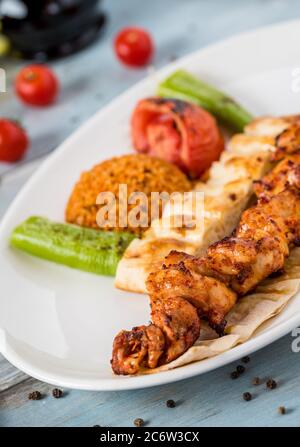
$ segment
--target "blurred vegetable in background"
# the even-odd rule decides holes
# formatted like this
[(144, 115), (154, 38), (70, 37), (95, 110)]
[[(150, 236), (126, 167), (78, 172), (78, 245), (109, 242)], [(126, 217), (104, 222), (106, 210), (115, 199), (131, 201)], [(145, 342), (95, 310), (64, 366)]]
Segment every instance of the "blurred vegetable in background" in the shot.
[(116, 54), (119, 60), (126, 65), (133, 67), (143, 67), (149, 63), (153, 55), (154, 49), (154, 45), (151, 37), (149, 33), (145, 30), (141, 28), (135, 27), (128, 27), (121, 30), (115, 37), (114, 46)]
[(32, 64), (21, 69), (16, 78), (15, 83), (15, 90), (17, 95), (24, 103), (35, 106), (47, 106), (54, 102), (57, 96), (59, 89), (59, 82), (55, 74), (51, 68), (45, 65), (37, 64)]
[(29, 144), (29, 140), (27, 134), (23, 128), (16, 122), (12, 120), (8, 119), (0, 119), (0, 161), (5, 162), (15, 162), (20, 160), (25, 154), (27, 150)]
[(2, 24), (0, 20), (0, 57), (3, 56), (7, 55), (10, 49), (10, 43), (8, 38), (2, 34)]

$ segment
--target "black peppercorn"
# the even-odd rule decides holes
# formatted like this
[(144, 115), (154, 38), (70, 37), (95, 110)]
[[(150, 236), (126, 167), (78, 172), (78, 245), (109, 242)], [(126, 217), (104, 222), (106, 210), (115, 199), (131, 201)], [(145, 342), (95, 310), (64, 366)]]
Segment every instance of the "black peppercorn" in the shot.
[(269, 379), (266, 383), (267, 388), (271, 390), (275, 389), (277, 386), (277, 382), (273, 379)]
[(168, 408), (175, 408), (176, 406), (176, 404), (174, 400), (170, 399), (171, 400), (167, 400), (166, 405)]
[(237, 374), (241, 374), (245, 372), (245, 367), (242, 365), (238, 365), (236, 369), (236, 371), (239, 373)]
[(248, 356), (246, 356), (241, 359), (243, 363), (249, 363), (250, 361), (250, 357)]
[(54, 390), (53, 388), (52, 394), (54, 398), (61, 398), (63, 395), (63, 391), (61, 389), (55, 388)]
[(247, 392), (246, 392), (244, 393), (243, 394), (243, 398), (245, 401), (249, 401), (253, 398), (252, 397), (251, 393)]
[(278, 408), (278, 412), (283, 415), (286, 414), (286, 408), (284, 406), (281, 406)]
[(239, 377), (239, 373), (237, 371), (233, 371), (232, 373), (231, 371), (230, 377), (233, 379), (237, 379)]
[(254, 377), (252, 381), (252, 384), (256, 386), (260, 384), (261, 382), (260, 378), (258, 377)]
[(136, 418), (134, 421), (134, 425), (138, 427), (142, 427), (144, 424), (144, 420), (141, 418)]
[(38, 391), (34, 391), (34, 392), (29, 393), (28, 398), (30, 400), (40, 400), (42, 398), (42, 394)]

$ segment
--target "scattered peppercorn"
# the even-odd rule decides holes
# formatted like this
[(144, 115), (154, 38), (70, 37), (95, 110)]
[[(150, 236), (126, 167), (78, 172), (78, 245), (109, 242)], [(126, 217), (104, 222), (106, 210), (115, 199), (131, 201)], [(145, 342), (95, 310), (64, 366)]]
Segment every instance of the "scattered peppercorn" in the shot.
[(273, 379), (269, 379), (266, 383), (267, 388), (272, 390), (276, 388), (277, 386), (277, 382)]
[(244, 393), (243, 394), (243, 398), (245, 401), (249, 401), (253, 398), (252, 397), (251, 393), (247, 392), (246, 392)]
[(54, 398), (61, 398), (63, 395), (63, 391), (60, 389), (56, 388), (52, 390), (52, 394)]
[(278, 412), (283, 415), (286, 414), (286, 408), (284, 406), (281, 406), (278, 408)]
[(252, 381), (252, 384), (256, 386), (259, 385), (260, 385), (261, 381), (259, 377), (254, 377)]
[(250, 361), (250, 357), (248, 356), (246, 356), (241, 359), (243, 363), (249, 363)]
[(34, 392), (29, 393), (28, 398), (30, 400), (40, 400), (42, 398), (42, 394), (38, 391), (34, 391)]
[(239, 373), (236, 371), (232, 371), (230, 375), (232, 379), (237, 379), (239, 377)]
[(238, 365), (236, 369), (237, 373), (240, 374), (244, 373), (245, 371), (245, 367), (242, 365)]
[(168, 408), (175, 408), (176, 406), (176, 404), (174, 400), (170, 399), (171, 400), (167, 400), (166, 405)]
[(134, 425), (138, 427), (142, 427), (144, 424), (144, 420), (141, 418), (136, 418), (134, 421)]

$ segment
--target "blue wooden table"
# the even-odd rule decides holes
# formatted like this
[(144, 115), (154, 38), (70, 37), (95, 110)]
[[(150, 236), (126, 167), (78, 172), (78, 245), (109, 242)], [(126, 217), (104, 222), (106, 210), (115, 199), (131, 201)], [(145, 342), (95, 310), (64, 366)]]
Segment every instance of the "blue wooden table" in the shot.
[[(232, 380), (229, 375), (236, 365), (230, 365), (199, 377), (161, 387), (127, 392), (85, 392), (66, 390), (63, 399), (54, 399), (50, 394), (52, 387), (28, 377), (13, 367), (0, 356), (0, 426), (92, 426), (96, 424), (104, 426), (132, 426), (135, 418), (142, 417), (149, 426), (300, 426), (300, 354), (292, 352), (291, 346), (293, 338), (289, 335), (251, 356), (251, 361), (246, 365), (246, 372), (238, 379)], [(104, 36), (89, 49), (68, 59), (54, 63), (62, 83), (62, 95), (57, 106), (42, 111), (30, 110), (20, 105), (14, 97), (9, 85), (8, 93), (0, 95), (0, 115), (19, 118), (31, 134), (32, 146), (26, 161), (38, 157), (52, 149), (105, 103), (146, 75), (148, 70), (129, 70), (120, 66), (112, 53), (112, 37), (120, 27), (133, 24), (147, 27), (153, 34), (157, 47), (156, 55), (153, 65), (159, 67), (178, 57), (218, 40), (244, 30), (300, 16), (300, 3), (296, 0), (254, 0), (250, 2), (242, 2), (238, 0), (153, 0), (149, 1), (131, 0), (124, 1), (108, 0), (102, 3), (109, 16), (109, 22)], [(0, 215), (2, 215), (16, 193), (39, 164), (37, 160), (15, 170), (5, 177), (0, 186)], [(265, 383), (257, 386), (252, 384), (253, 377), (260, 377), (263, 381), (270, 376), (279, 381), (276, 390), (267, 390)], [(10, 80), (19, 67), (16, 63), (0, 60), (0, 66), (5, 67)], [(27, 397), (32, 390), (40, 390), (45, 397), (39, 401), (29, 401)], [(165, 404), (166, 399), (173, 399), (178, 403), (175, 409), (168, 409)], [(243, 401), (242, 394), (247, 391), (254, 395), (250, 402)], [(277, 411), (280, 406), (286, 406), (286, 414), (282, 415)], [(1, 165), (0, 174), (7, 170), (8, 166)]]

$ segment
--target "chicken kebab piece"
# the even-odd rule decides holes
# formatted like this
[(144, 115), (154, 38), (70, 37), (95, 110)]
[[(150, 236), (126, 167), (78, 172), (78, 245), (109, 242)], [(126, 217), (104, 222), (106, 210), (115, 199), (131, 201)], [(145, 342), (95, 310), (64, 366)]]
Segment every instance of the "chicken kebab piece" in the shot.
[(226, 325), (225, 316), (232, 308), (239, 297), (254, 289), (257, 284), (271, 274), (282, 269), (291, 246), (299, 244), (300, 236), (300, 194), (298, 177), (299, 159), (293, 133), (289, 145), (286, 139), (277, 148), (273, 156), (274, 160), (281, 160), (274, 170), (255, 186), (258, 197), (258, 203), (244, 212), (240, 222), (232, 237), (226, 238), (210, 246), (204, 257), (195, 257), (179, 252), (171, 252), (167, 257), (161, 269), (149, 274), (147, 285), (151, 303), (151, 325), (137, 327), (130, 331), (121, 331), (114, 340), (112, 362), (112, 369), (117, 374), (135, 374), (146, 368), (153, 368), (170, 362), (181, 355), (196, 342), (200, 333), (200, 320), (205, 317), (218, 334), (222, 335)]
[(294, 124), (279, 135), (276, 139), (276, 150), (272, 156), (272, 161), (279, 161), (276, 167), (267, 175), (261, 180), (254, 181), (254, 191), (258, 197), (269, 197), (283, 190), (288, 185), (293, 185), (300, 189), (300, 125)]

